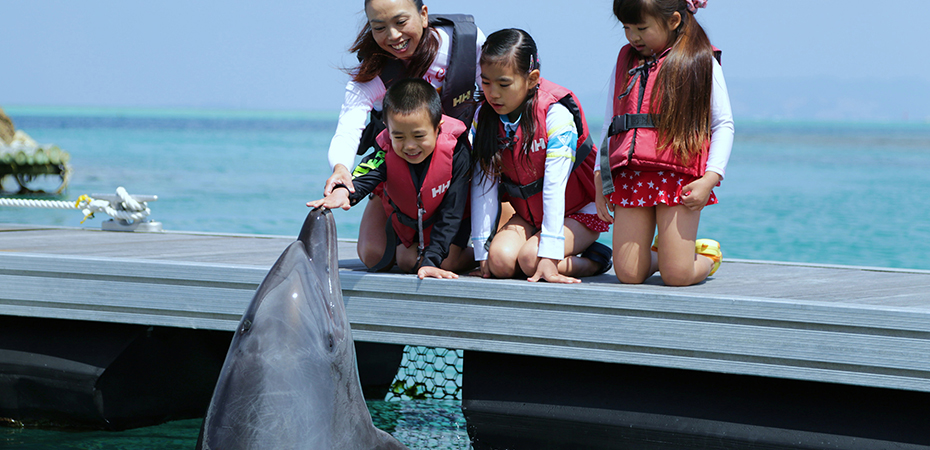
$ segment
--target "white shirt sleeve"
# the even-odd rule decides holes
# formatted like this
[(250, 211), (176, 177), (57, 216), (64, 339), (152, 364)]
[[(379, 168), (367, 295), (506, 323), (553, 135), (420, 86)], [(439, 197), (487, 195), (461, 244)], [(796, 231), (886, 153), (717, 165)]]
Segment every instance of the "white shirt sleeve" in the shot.
[[(486, 179), (482, 175), (480, 164), (476, 161), (473, 167), (470, 191), (471, 199), (471, 238), (474, 249), (474, 256), (476, 261), (487, 261), (488, 253), (485, 246), (497, 222), (499, 203), (498, 182), (492, 179)], [(478, 114), (481, 108), (480, 104), (475, 113), (468, 139), (473, 145)]]
[(380, 110), (382, 101), (386, 90), (379, 76), (369, 81), (362, 83), (351, 81), (347, 82), (345, 97), (340, 114), (335, 133), (331, 141), (328, 153), (328, 160), (332, 171), (337, 164), (342, 164), (351, 172), (354, 167), (355, 158), (363, 130), (365, 128), (370, 111), (374, 109)]
[(711, 141), (706, 170), (718, 173), (722, 179), (725, 175), (725, 171), (731, 153), (735, 131), (732, 112), (726, 84), (720, 64), (714, 58), (713, 65), (713, 82), (711, 96)]
[(537, 257), (559, 260), (565, 258), (564, 229), (566, 188), (575, 157), (578, 133), (573, 117), (565, 106), (557, 103), (549, 107), (546, 119), (548, 141), (546, 149), (545, 169), (542, 194), (543, 213)]
[(484, 248), (491, 235), (493, 228), (497, 226), (498, 211), (499, 205), (498, 184), (495, 180), (486, 178), (481, 175), (480, 165), (476, 163), (473, 170), (470, 190), (471, 198), (471, 238), (474, 249), (474, 257), (476, 261), (483, 261), (488, 259), (488, 251)]

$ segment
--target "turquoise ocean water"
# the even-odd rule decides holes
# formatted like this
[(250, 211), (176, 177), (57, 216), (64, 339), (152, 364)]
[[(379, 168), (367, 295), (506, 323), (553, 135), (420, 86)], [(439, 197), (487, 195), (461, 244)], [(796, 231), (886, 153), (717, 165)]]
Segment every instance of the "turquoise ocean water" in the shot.
[[(725, 257), (734, 258), (930, 270), (930, 219), (923, 200), (930, 183), (930, 124), (900, 124), (737, 122), (736, 140), (724, 182), (716, 191), (721, 204), (704, 209), (699, 235), (720, 240)], [(295, 235), (307, 211), (303, 203), (321, 196), (321, 188), (329, 172), (325, 154), (335, 126), (335, 114), (65, 109), (6, 108), (16, 124), (41, 143), (54, 143), (71, 153), (74, 175), (63, 199), (74, 200), (81, 194), (112, 193), (121, 185), (133, 194), (158, 194), (159, 200), (151, 204), (153, 220), (161, 221), (166, 230)], [(78, 211), (0, 208), (0, 223), (99, 227), (100, 217), (79, 224), (82, 218)], [(362, 207), (335, 212), (341, 238), (356, 238)]]
[[(699, 236), (720, 240), (725, 258), (731, 258), (930, 270), (930, 217), (923, 199), (930, 186), (930, 124), (737, 122), (736, 140), (723, 185), (716, 190), (721, 204), (704, 209)], [(119, 185), (134, 194), (156, 194), (160, 199), (150, 204), (153, 220), (161, 221), (165, 230), (283, 235), (295, 236), (307, 212), (304, 202), (321, 196), (321, 188), (329, 173), (325, 155), (335, 126), (335, 113), (307, 113), (28, 108), (6, 107), (15, 124), (41, 143), (54, 143), (71, 154), (74, 172), (68, 191), (54, 199), (74, 200), (82, 194), (113, 193)], [(118, 433), (0, 428), (0, 446), (25, 449), (52, 448), (186, 449), (194, 446), (200, 421), (177, 422)], [(370, 406), (380, 427), (388, 429), (413, 448), (467, 448), (458, 404), (446, 402), (406, 402), (402, 405), (374, 402)], [(83, 216), (76, 210), (47, 210), (0, 207), (0, 222), (99, 228), (102, 217), (80, 222)], [(335, 212), (340, 238), (356, 238), (362, 207)], [(725, 276), (725, 264), (717, 276)]]

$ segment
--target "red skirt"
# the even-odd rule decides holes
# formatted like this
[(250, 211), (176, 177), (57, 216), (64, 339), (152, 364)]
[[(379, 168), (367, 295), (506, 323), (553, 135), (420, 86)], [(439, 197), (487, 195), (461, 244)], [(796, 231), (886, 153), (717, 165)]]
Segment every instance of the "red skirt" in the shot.
[(597, 214), (591, 214), (574, 213), (565, 217), (570, 218), (575, 220), (582, 224), (594, 232), (600, 233), (608, 231), (610, 224), (601, 220)]
[[(675, 206), (680, 204), (682, 187), (700, 178), (671, 171), (657, 171), (621, 169), (613, 179), (615, 190), (609, 200), (614, 204), (625, 208), (640, 207), (653, 207), (659, 204), (664, 204), (668, 206)], [(712, 190), (706, 205), (719, 203)]]

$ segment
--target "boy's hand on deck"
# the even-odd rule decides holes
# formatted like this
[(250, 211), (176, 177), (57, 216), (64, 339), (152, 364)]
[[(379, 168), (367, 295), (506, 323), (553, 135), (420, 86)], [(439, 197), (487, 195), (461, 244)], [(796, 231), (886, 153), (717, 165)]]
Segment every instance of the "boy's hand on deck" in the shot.
[(417, 274), (419, 279), (423, 279), (427, 277), (443, 279), (457, 279), (458, 275), (454, 272), (443, 270), (443, 269), (431, 266), (421, 266), (418, 270)]
[(355, 192), (351, 174), (345, 166), (341, 164), (336, 164), (332, 175), (326, 181), (324, 189), (324, 196), (328, 196), (333, 192), (334, 186), (341, 184), (346, 186), (351, 194)]
[(581, 283), (579, 279), (563, 275), (559, 273), (556, 260), (545, 258), (539, 258), (535, 275), (527, 279), (529, 282), (536, 282), (541, 279), (549, 282), (566, 284)]

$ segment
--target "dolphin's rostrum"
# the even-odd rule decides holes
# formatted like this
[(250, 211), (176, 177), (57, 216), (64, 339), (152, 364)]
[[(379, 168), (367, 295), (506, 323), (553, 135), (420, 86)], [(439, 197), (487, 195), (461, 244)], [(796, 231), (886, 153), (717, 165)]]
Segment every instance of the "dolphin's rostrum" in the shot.
[(389, 450), (406, 448), (390, 435), (374, 427), (363, 396), (357, 370), (355, 351), (339, 281), (335, 223), (329, 210), (313, 210), (308, 215), (297, 240), (284, 251), (261, 284), (246, 311), (233, 338), (206, 416), (198, 445), (198, 449), (378, 449)]

